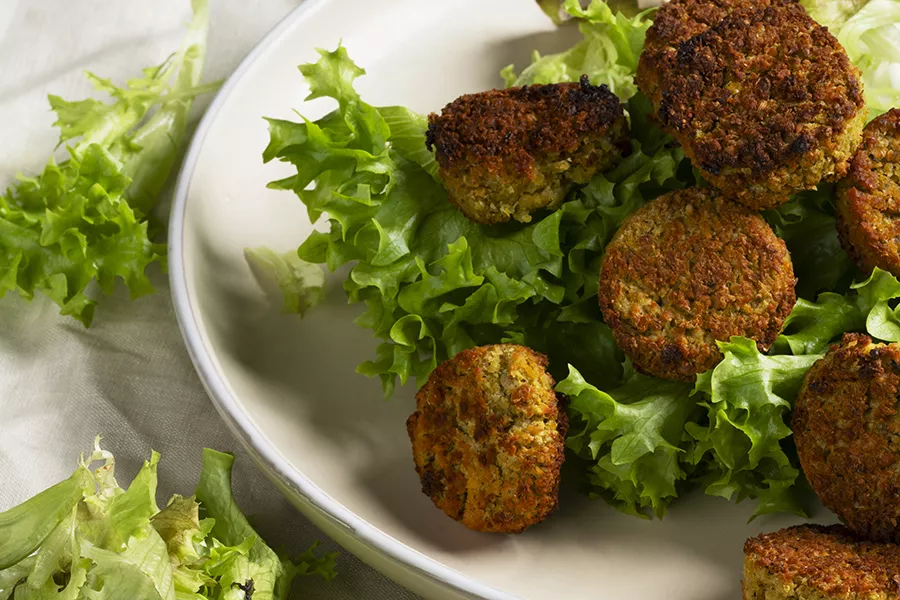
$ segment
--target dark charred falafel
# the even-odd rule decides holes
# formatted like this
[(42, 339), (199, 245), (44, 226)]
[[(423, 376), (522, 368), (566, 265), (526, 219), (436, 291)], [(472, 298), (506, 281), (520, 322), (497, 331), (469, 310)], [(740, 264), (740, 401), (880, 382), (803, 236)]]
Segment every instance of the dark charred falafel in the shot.
[(618, 98), (605, 86), (592, 86), (584, 75), (580, 82), (526, 86), (465, 95), (448, 104), (440, 114), (430, 114), (425, 144), (434, 150), (440, 176), (448, 192), (449, 200), (471, 220), (484, 225), (511, 221), (530, 222), (533, 211), (557, 208), (573, 185), (588, 183), (596, 174), (614, 168), (630, 148), (628, 124)]

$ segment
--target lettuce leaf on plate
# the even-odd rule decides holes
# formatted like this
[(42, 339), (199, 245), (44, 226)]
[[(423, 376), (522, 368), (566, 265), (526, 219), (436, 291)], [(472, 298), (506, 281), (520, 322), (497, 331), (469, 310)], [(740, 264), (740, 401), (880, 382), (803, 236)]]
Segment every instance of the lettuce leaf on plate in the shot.
[(319, 303), (324, 295), (325, 275), (320, 266), (304, 261), (297, 256), (296, 252), (278, 253), (267, 247), (245, 249), (245, 258), (265, 288), (276, 288), (281, 297), (283, 312), (300, 314), (301, 318), (309, 310)]
[(513, 64), (507, 67), (500, 73), (507, 86), (577, 81), (582, 74), (587, 74), (594, 85), (606, 84), (622, 101), (627, 101), (637, 93), (634, 76), (646, 33), (652, 23), (650, 16), (655, 8), (645, 11), (633, 17), (627, 17), (620, 12), (614, 12), (607, 3), (594, 0), (584, 9), (578, 0), (566, 0), (559, 11), (578, 20), (578, 25), (584, 39), (566, 52), (544, 56), (535, 51), (530, 65), (516, 76)]
[[(172, 600), (286, 600), (292, 579), (298, 575), (315, 574), (329, 579), (334, 576), (334, 555), (317, 556), (311, 549), (295, 560), (275, 554), (254, 532), (231, 498), (231, 468), (234, 457), (206, 449), (197, 499), (175, 496), (161, 512), (156, 503), (158, 453), (153, 453), (127, 489), (121, 488), (114, 478), (114, 455), (100, 448), (98, 439), (93, 453), (81, 462), (71, 477), (0, 515), (0, 600), (117, 600), (128, 599)], [(199, 518), (203, 509), (208, 518)], [(92, 463), (101, 464), (91, 471)]]
[(829, 28), (845, 48), (851, 61), (862, 70), (864, 89), (870, 120), (900, 104), (900, 4), (893, 0), (800, 0), (812, 17)]

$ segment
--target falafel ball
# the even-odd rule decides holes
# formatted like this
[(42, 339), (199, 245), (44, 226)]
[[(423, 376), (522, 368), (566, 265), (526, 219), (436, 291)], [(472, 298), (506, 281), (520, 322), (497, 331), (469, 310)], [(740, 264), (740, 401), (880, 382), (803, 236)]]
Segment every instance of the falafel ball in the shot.
[(618, 98), (604, 85), (594, 87), (583, 75), (579, 83), (535, 85), (464, 95), (446, 106), (440, 115), (430, 114), (425, 144), (434, 150), (440, 176), (446, 187), (450, 201), (470, 220), (484, 224), (495, 224), (515, 220), (528, 223), (534, 210), (557, 208), (573, 185), (588, 183), (596, 174), (614, 168), (630, 148), (628, 125)]
[(775, 3), (762, 9), (753, 4), (735, 11), (702, 33), (681, 42), (668, 70), (656, 73), (660, 86), (657, 116), (663, 128), (680, 143), (691, 162), (711, 184), (756, 211), (779, 206), (797, 191), (813, 189), (823, 180), (836, 180), (844, 175), (859, 142), (866, 117), (860, 72), (849, 60), (845, 51), (829, 30), (813, 21), (798, 3)]
[(599, 283), (599, 301), (605, 322), (611, 327), (617, 344), (639, 371), (668, 379), (692, 381), (696, 375), (715, 366), (723, 357), (715, 341), (728, 341), (732, 335), (754, 339), (762, 352), (772, 346), (796, 300), (793, 269), (786, 246), (758, 213), (731, 201), (711, 189), (691, 188), (662, 195), (628, 217), (610, 242), (602, 259)]
[(865, 272), (871, 272), (876, 266), (900, 277), (900, 110), (894, 109), (872, 121), (864, 130), (862, 143), (852, 161), (848, 175), (837, 188), (837, 226), (842, 246)]
[(416, 468), (421, 480), (423, 492), (447, 515), (476, 531), (517, 533), (545, 519), (558, 505), (559, 472), (564, 459), (564, 443), (568, 422), (554, 388), (554, 379), (546, 372), (547, 358), (525, 347), (509, 344), (500, 344), (464, 350), (451, 359), (440, 364), (417, 394), (417, 408), (407, 422)]
[(746, 540), (744, 547), (744, 576), (742, 587), (744, 600), (892, 600), (900, 597), (900, 547), (893, 544), (865, 542), (843, 526), (800, 525)]
[(792, 428), (802, 468), (811, 486), (825, 505), (855, 532), (871, 540), (900, 542), (900, 418), (898, 414), (900, 395), (900, 344), (879, 344), (862, 334), (845, 334), (841, 343), (832, 346), (823, 358), (816, 362), (806, 374), (794, 410)]
[[(660, 81), (672, 67), (680, 44), (716, 25), (734, 11), (748, 6), (748, 0), (671, 0), (659, 8), (655, 15), (652, 26), (648, 29), (637, 69), (636, 82), (640, 90), (658, 107), (661, 100)], [(759, 8), (791, 1), (789, 0), (755, 0), (752, 5)]]

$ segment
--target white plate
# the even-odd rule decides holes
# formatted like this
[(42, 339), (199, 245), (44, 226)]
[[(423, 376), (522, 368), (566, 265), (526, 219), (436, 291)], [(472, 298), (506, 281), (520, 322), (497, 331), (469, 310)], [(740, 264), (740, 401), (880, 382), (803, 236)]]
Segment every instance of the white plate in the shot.
[(557, 32), (531, 0), (325, 1), (310, 0), (273, 31), (229, 80), (208, 112), (191, 147), (179, 182), (171, 232), (172, 282), (179, 320), (196, 367), (221, 413), (248, 449), (297, 506), (337, 541), (402, 584), (427, 597), (564, 598), (731, 600), (739, 596), (743, 541), (749, 536), (793, 523), (787, 516), (746, 522), (753, 508), (695, 494), (677, 503), (663, 522), (648, 522), (621, 515), (601, 502), (586, 500), (565, 484), (559, 513), (521, 536), (479, 535), (446, 518), (420, 491), (403, 422), (414, 406), (414, 389), (403, 389), (388, 404), (382, 400), (379, 383), (354, 373), (355, 365), (372, 356), (377, 341), (351, 321), (361, 310), (346, 303), (339, 274), (330, 280), (328, 301), (302, 321), (270, 307), (243, 258), (243, 248), (264, 245), (280, 250), (294, 249), (312, 229), (301, 202), (290, 193), (266, 190), (266, 183), (290, 172), (281, 164), (262, 165), (261, 154), (268, 140), (263, 116), (295, 119), (293, 108), (315, 118), (330, 107), (320, 103), (302, 105), (308, 91), (296, 67), (317, 57), (314, 47), (334, 48), (340, 40), (368, 74), (357, 82), (361, 94), (374, 105), (402, 104), (423, 112), (437, 110), (460, 94), (499, 86), (498, 69), (511, 62), (524, 65), (535, 47), (546, 53), (569, 47), (578, 34), (572, 27)]

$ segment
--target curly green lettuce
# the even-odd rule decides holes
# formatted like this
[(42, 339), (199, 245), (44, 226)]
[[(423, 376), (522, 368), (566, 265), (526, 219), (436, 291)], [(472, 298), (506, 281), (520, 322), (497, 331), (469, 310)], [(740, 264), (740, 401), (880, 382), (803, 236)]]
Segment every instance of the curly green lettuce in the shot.
[[(158, 454), (154, 452), (126, 490), (119, 486), (114, 477), (115, 461), (112, 454), (100, 448), (98, 439), (92, 454), (81, 462), (71, 477), (0, 515), (0, 600), (120, 600), (127, 598), (154, 600), (286, 600), (293, 579), (299, 575), (317, 575), (330, 580), (334, 575), (335, 554), (316, 555), (315, 546), (294, 560), (275, 553), (260, 539), (235, 504), (230, 491), (233, 456), (206, 449), (203, 454), (203, 469), (195, 497), (174, 496), (162, 511), (156, 504)], [(101, 465), (91, 471), (92, 462)]]
[(893, 0), (800, 0), (811, 16), (830, 30), (845, 48), (850, 59), (862, 72), (864, 90), (870, 120), (900, 104), (900, 4)]
[(58, 164), (51, 159), (41, 174), (33, 177), (20, 176), (17, 183), (0, 196), (0, 297), (11, 291), (29, 300), (39, 291), (60, 306), (62, 312), (90, 326), (97, 301), (88, 286), (95, 281), (103, 294), (111, 294), (116, 278), (127, 286), (133, 299), (154, 291), (145, 272), (151, 263), (165, 261), (165, 245), (153, 243), (148, 233), (148, 217), (178, 157), (193, 97), (213, 87), (199, 85), (206, 49), (209, 10), (207, 0), (192, 0), (194, 15), (181, 48), (160, 66), (145, 69), (142, 77), (130, 80), (122, 88), (89, 72), (87, 78), (97, 90), (108, 94), (114, 102), (106, 103), (93, 99), (70, 101), (50, 95), (50, 107), (56, 112), (61, 144), (67, 143), (68, 159)]
[(579, 0), (565, 0), (560, 7), (557, 2), (544, 2), (541, 7), (549, 14), (557, 13), (578, 20), (578, 25), (584, 39), (565, 52), (542, 57), (538, 51), (534, 52), (531, 65), (527, 66), (519, 75), (515, 74), (514, 65), (507, 66), (500, 74), (508, 86), (554, 83), (564, 81), (577, 81), (582, 74), (587, 74), (592, 84), (597, 85), (605, 84), (623, 101), (627, 101), (638, 92), (634, 77), (647, 30), (653, 24), (650, 16), (655, 9), (644, 11), (630, 18), (619, 12), (614, 13), (607, 2), (593, 1), (583, 8)]

